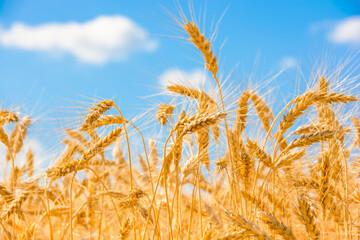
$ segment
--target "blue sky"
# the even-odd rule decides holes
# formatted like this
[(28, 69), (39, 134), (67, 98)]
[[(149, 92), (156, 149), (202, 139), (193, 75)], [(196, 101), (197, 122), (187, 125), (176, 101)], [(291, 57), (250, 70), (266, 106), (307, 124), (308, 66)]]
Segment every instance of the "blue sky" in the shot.
[[(186, 36), (166, 12), (165, 8), (177, 16), (176, 1), (164, 1), (134, 0), (130, 1), (56, 0), (0, 0), (0, 103), (3, 108), (10, 108), (20, 106), (20, 111), (40, 117), (43, 123), (55, 119), (66, 118), (72, 107), (80, 106), (84, 102), (93, 102), (92, 98), (114, 98), (127, 115), (140, 113), (156, 101), (143, 98), (160, 92), (161, 86), (160, 76), (172, 77), (171, 69), (185, 71), (183, 75), (194, 79), (202, 69), (201, 59), (195, 49), (180, 38)], [(289, 88), (296, 76), (294, 69), (299, 64), (304, 72), (311, 70), (311, 64), (322, 54), (329, 52), (335, 56), (343, 56), (360, 50), (360, 1), (311, 0), (295, 1), (282, 0), (274, 1), (248, 1), (232, 0), (210, 1), (194, 1), (195, 15), (199, 17), (200, 24), (208, 34), (225, 11), (214, 45), (215, 52), (220, 53), (220, 73), (227, 75), (231, 70), (235, 70), (229, 81), (238, 84), (246, 85), (248, 76), (255, 71), (258, 78), (273, 74), (284, 68), (289, 68), (289, 73), (281, 76), (276, 80), (279, 84)], [(179, 1), (185, 13), (189, 16), (188, 1)]]

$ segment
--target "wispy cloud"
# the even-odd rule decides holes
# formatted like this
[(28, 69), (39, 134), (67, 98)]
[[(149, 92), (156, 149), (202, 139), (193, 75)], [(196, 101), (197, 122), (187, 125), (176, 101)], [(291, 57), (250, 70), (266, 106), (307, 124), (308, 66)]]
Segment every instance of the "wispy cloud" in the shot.
[(205, 85), (206, 77), (204, 70), (200, 69), (194, 69), (189, 71), (185, 71), (178, 69), (171, 69), (167, 70), (161, 75), (160, 80), (160, 84), (165, 87), (172, 84), (179, 84), (187, 86), (190, 86), (199, 89), (203, 89)]
[[(16, 165), (19, 166), (23, 166), (26, 162), (26, 158), (27, 152), (31, 149), (32, 152), (34, 156), (34, 164), (36, 165), (35, 169), (38, 169), (40, 167), (44, 167), (44, 165), (48, 165), (53, 156), (50, 154), (36, 138), (26, 138), (24, 142), (24, 144), (21, 150), (16, 156)], [(3, 146), (5, 145), (0, 145), (0, 168), (5, 169), (7, 161), (5, 157), (6, 155), (7, 149)]]
[(360, 46), (360, 16), (355, 16), (343, 20), (337, 23), (334, 28), (330, 31), (329, 38), (329, 39), (335, 43), (342, 44), (347, 44)]
[(292, 69), (297, 67), (298, 65), (298, 60), (297, 62), (296, 58), (292, 57), (285, 57), (281, 59), (279, 63), (281, 69)]
[(24, 23), (15, 23), (8, 29), (0, 30), (0, 44), (5, 47), (10, 47), (28, 50), (48, 52), (58, 52), (71, 54), (81, 61), (96, 64), (102, 64), (112, 60), (126, 60), (133, 52), (145, 51), (149, 52), (154, 51), (157, 47), (157, 42), (149, 37), (149, 33), (126, 16), (100, 16), (92, 20), (82, 23), (77, 22), (59, 23), (48, 23), (37, 26), (29, 26)]

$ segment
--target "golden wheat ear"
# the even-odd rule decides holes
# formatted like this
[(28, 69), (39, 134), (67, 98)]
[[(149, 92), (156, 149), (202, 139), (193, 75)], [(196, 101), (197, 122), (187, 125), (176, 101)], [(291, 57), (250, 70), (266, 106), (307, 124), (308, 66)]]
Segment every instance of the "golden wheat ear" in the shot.
[(19, 117), (14, 113), (10, 111), (6, 110), (2, 110), (1, 112), (0, 110), (0, 126), (1, 126), (8, 123), (18, 122), (19, 121)]

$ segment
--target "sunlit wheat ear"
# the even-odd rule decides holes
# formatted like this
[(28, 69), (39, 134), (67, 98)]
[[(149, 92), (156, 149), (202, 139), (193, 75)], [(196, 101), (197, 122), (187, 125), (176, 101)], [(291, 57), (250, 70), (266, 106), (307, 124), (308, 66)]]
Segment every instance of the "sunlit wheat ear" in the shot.
[(246, 230), (233, 230), (233, 231), (229, 233), (227, 230), (226, 233), (221, 234), (215, 239), (220, 240), (226, 240), (241, 239), (245, 239), (248, 235)]
[(234, 224), (243, 229), (247, 231), (248, 235), (252, 235), (253, 236), (257, 239), (266, 240), (270, 240), (271, 238), (267, 235), (265, 231), (264, 231), (257, 225), (249, 221), (242, 216), (229, 211), (225, 211), (226, 214), (232, 222)]
[[(293, 132), (290, 134), (299, 135), (304, 134), (308, 134), (316, 132), (318, 132), (326, 130), (330, 130), (329, 127), (324, 124), (320, 123), (315, 123), (304, 126), (301, 126)], [(337, 130), (335, 129), (334, 129), (332, 130)]]
[(155, 142), (153, 139), (150, 139), (149, 143), (150, 151), (151, 166), (152, 170), (156, 170), (156, 169), (158, 162), (159, 158)]
[(1, 213), (0, 217), (1, 221), (6, 222), (12, 214), (18, 213), (17, 214), (19, 218), (23, 218), (23, 213), (21, 209), (20, 209), (22, 204), (27, 198), (29, 194), (29, 192), (20, 192), (22, 193), (18, 194), (17, 198), (12, 201), (8, 206), (6, 206), (5, 210)]
[(183, 179), (184, 179), (188, 176), (195, 171), (200, 159), (199, 159), (198, 155), (194, 155), (196, 156), (193, 156), (186, 161), (185, 164), (181, 170), (183, 174)]
[(77, 140), (82, 145), (86, 147), (89, 147), (90, 146), (90, 142), (82, 135), (82, 133), (76, 130), (68, 129), (66, 129), (66, 133), (72, 138), (75, 140)]
[(308, 235), (310, 239), (319, 239), (320, 237), (320, 233), (317, 228), (316, 225), (316, 215), (313, 209), (310, 205), (308, 201), (306, 196), (302, 195), (301, 194), (298, 198), (298, 205), (299, 215), (302, 222), (305, 226)]
[(360, 148), (360, 124), (359, 119), (358, 117), (354, 117), (352, 120), (352, 122), (355, 128), (356, 136), (354, 143), (355, 141), (355, 145), (357, 142), (358, 147)]
[(201, 239), (202, 240), (210, 240), (214, 238), (215, 232), (213, 226), (210, 225), (212, 224), (208, 224), (208, 225), (205, 230)]
[(241, 96), (237, 103), (238, 105), (236, 120), (235, 127), (235, 131), (238, 138), (239, 138), (242, 132), (244, 131), (245, 127), (246, 120), (248, 109), (248, 100), (250, 97), (249, 93), (246, 91), (244, 91)]
[[(209, 134), (209, 129), (208, 127), (204, 127), (203, 129), (198, 130), (196, 136), (198, 144), (198, 151), (200, 154), (200, 159), (201, 163), (203, 163), (207, 170), (210, 171), (209, 165), (210, 166), (209, 147), (209, 143), (210, 139)], [(211, 125), (212, 126), (215, 124)]]
[(88, 115), (85, 118), (83, 123), (80, 127), (80, 131), (85, 131), (89, 130), (98, 118), (112, 107), (116, 105), (115, 104), (112, 100), (106, 99), (108, 100), (99, 101), (101, 102), (95, 104), (89, 111)]
[(326, 93), (328, 92), (329, 83), (328, 82), (325, 77), (326, 76), (321, 76), (318, 81), (319, 91)]
[(124, 222), (123, 222), (119, 231), (119, 235), (118, 240), (124, 240), (128, 238), (130, 234), (133, 227), (133, 225), (132, 221), (129, 220), (131, 219), (128, 219)]
[(18, 116), (14, 113), (10, 111), (6, 110), (2, 110), (1, 112), (0, 110), (0, 126), (5, 124), (14, 122), (18, 122), (19, 120)]
[(74, 142), (71, 142), (68, 146), (67, 150), (64, 152), (57, 162), (57, 164), (62, 164), (68, 162), (75, 154), (78, 151), (79, 145)]
[(142, 176), (147, 182), (149, 179), (149, 173), (148, 175), (149, 170), (148, 166), (141, 154), (138, 154), (138, 158), (141, 168), (142, 172)]
[(247, 142), (247, 147), (250, 155), (255, 157), (259, 159), (259, 161), (267, 167), (272, 168), (273, 168), (273, 163), (271, 158), (267, 153), (263, 151), (255, 141), (252, 141), (248, 139)]
[(288, 153), (279, 158), (276, 163), (275, 168), (282, 168), (286, 169), (292, 166), (295, 162), (296, 161), (300, 159), (304, 156), (306, 152), (306, 148), (304, 148), (300, 150), (293, 153)]
[(337, 132), (338, 131), (332, 131), (326, 130), (326, 131), (311, 133), (313, 134), (306, 134), (292, 141), (289, 145), (284, 151), (285, 152), (286, 152), (294, 148), (308, 146), (315, 143), (328, 140), (334, 137)]
[(1, 125), (0, 127), (0, 140), (9, 150), (10, 148), (9, 138), (8, 136), (2, 127)]
[(317, 91), (313, 92), (310, 91), (303, 94), (291, 101), (291, 103), (295, 103), (296, 105), (290, 109), (286, 115), (284, 115), (282, 120), (279, 126), (279, 131), (275, 135), (281, 148), (284, 149), (288, 146), (287, 145), (283, 137), (283, 135), (294, 123), (310, 106), (317, 102), (333, 104), (331, 103), (347, 103), (351, 101), (357, 101), (356, 97), (351, 96), (347, 96), (343, 94), (333, 93), (328, 94), (328, 93), (321, 92)]
[(253, 206), (260, 210), (264, 212), (268, 212), (269, 208), (264, 200), (260, 198), (256, 198), (254, 194), (249, 192), (250, 191), (242, 191), (242, 195), (244, 198), (245, 199), (255, 205)]
[(158, 119), (160, 124), (163, 125), (165, 125), (168, 121), (168, 117), (171, 116), (174, 110), (174, 106), (165, 104), (161, 104), (159, 107), (156, 118)]
[(115, 115), (111, 115), (109, 116), (103, 116), (98, 119), (95, 121), (94, 125), (96, 128), (105, 126), (115, 124), (122, 124), (127, 121), (120, 117), (120, 116)]
[(249, 97), (253, 103), (254, 106), (256, 110), (257, 114), (263, 125), (263, 128), (267, 131), (269, 131), (270, 127), (270, 121), (273, 121), (274, 119), (273, 113), (264, 100), (259, 97), (258, 95), (253, 92), (249, 91), (251, 92), (248, 92)]
[(60, 163), (51, 168), (47, 170), (46, 174), (51, 180), (55, 180), (72, 172), (77, 171), (84, 169), (86, 164), (98, 153), (101, 152), (107, 147), (116, 141), (120, 137), (122, 130), (120, 126), (109, 133), (105, 138), (101, 139), (85, 152), (83, 154), (81, 160), (72, 160)]
[(331, 165), (332, 163), (331, 158), (334, 156), (331, 156), (330, 151), (326, 151), (322, 156), (321, 154), (319, 158), (320, 176), (320, 184), (319, 195), (320, 203), (322, 207), (323, 211), (323, 214), (326, 214), (326, 210), (329, 204), (329, 192), (331, 184), (331, 178), (332, 172)]
[(196, 99), (199, 99), (201, 92), (193, 88), (184, 86), (182, 85), (177, 84), (173, 84), (169, 86), (167, 86), (167, 89), (172, 92), (177, 93), (181, 95)]
[(218, 113), (210, 114), (203, 114), (195, 115), (195, 117), (189, 121), (185, 123), (184, 123), (180, 136), (181, 137), (187, 134), (190, 134), (207, 126), (209, 126), (217, 123), (226, 116), (226, 113), (222, 112)]
[(205, 39), (204, 35), (203, 35), (195, 24), (190, 22), (188, 22), (183, 26), (185, 30), (190, 37), (190, 41), (198, 48), (203, 55), (204, 57), (206, 68), (215, 76), (217, 73), (218, 69), (218, 65), (217, 61), (216, 56), (214, 56), (212, 51), (211, 49), (211, 45), (209, 41)]
[(31, 178), (33, 176), (34, 168), (34, 156), (30, 148), (27, 153), (26, 164), (26, 168), (28, 177)]
[(279, 220), (269, 213), (263, 213), (262, 216), (262, 221), (269, 226), (269, 228), (275, 232), (277, 234), (283, 237), (283, 239), (290, 240), (295, 240), (296, 238), (291, 228), (290, 228), (283, 223), (279, 221)]
[(120, 136), (122, 132), (122, 127), (117, 127), (106, 136), (105, 138), (101, 139), (96, 143), (89, 149), (84, 153), (81, 160), (79, 161), (83, 162), (87, 162), (88, 161), (98, 153), (99, 151), (104, 149), (116, 141)]
[(179, 137), (175, 143), (173, 145), (170, 151), (165, 157), (164, 161), (163, 162), (163, 170), (164, 168), (163, 175), (164, 179), (166, 180), (170, 172), (170, 167), (173, 160), (174, 162), (174, 164), (177, 165), (179, 164), (181, 158), (182, 150), (182, 137)]
[[(4, 198), (6, 203), (8, 203), (12, 201), (13, 201), (14, 197), (13, 199), (13, 193), (10, 191), (6, 189), (6, 187), (0, 184), (0, 195)], [(0, 204), (0, 206), (2, 205), (4, 204)]]
[(120, 203), (120, 209), (123, 210), (129, 208), (133, 205), (137, 205), (137, 202), (146, 194), (140, 189), (133, 189)]
[(114, 160), (117, 160), (117, 164), (120, 166), (124, 166), (125, 162), (126, 164), (125, 160), (124, 155), (121, 149), (121, 144), (120, 140), (118, 141), (117, 141), (114, 147), (113, 152), (113, 156)]
[[(24, 143), (24, 140), (27, 134), (28, 127), (29, 127), (31, 122), (31, 118), (29, 117), (24, 117), (21, 121), (21, 122), (16, 124), (14, 129), (11, 134), (10, 137), (9, 141), (10, 143), (12, 154), (17, 155), (15, 154), (19, 153)], [(11, 159), (10, 155), (11, 155), (10, 151), (8, 151), (7, 154), (7, 159), (9, 160)]]

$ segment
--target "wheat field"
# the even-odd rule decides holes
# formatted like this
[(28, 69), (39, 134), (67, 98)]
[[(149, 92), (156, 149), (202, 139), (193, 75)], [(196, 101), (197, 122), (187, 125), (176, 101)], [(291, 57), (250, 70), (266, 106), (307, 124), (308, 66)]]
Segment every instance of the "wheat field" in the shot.
[[(44, 172), (36, 171), (36, 156), (29, 149), (24, 160), (18, 158), (33, 118), (5, 109), (0, 110), (0, 142), (6, 149), (6, 160), (10, 170), (2, 174), (6, 177), (0, 181), (0, 239), (7, 239), (229, 239), (360, 239), (360, 125), (358, 115), (358, 99), (337, 80), (337, 71), (330, 73), (320, 69), (312, 78), (307, 90), (295, 96), (275, 112), (265, 98), (253, 88), (238, 92), (235, 99), (228, 96), (219, 76), (219, 64), (211, 41), (205, 37), (195, 22), (184, 18), (179, 24), (182, 28), (186, 39), (203, 58), (203, 63), (212, 78), (207, 80), (216, 87), (211, 93), (188, 85), (172, 84), (166, 88), (171, 100), (158, 105), (156, 113), (148, 112), (141, 117), (156, 122), (155, 130), (161, 129), (161, 137), (153, 138), (142, 134), (142, 128), (124, 115), (116, 102), (110, 99), (99, 100), (82, 115), (81, 122), (74, 127), (65, 129), (62, 142), (64, 148), (60, 155), (54, 157), (54, 163)], [(140, 139), (140, 148), (134, 149), (130, 138)]]

